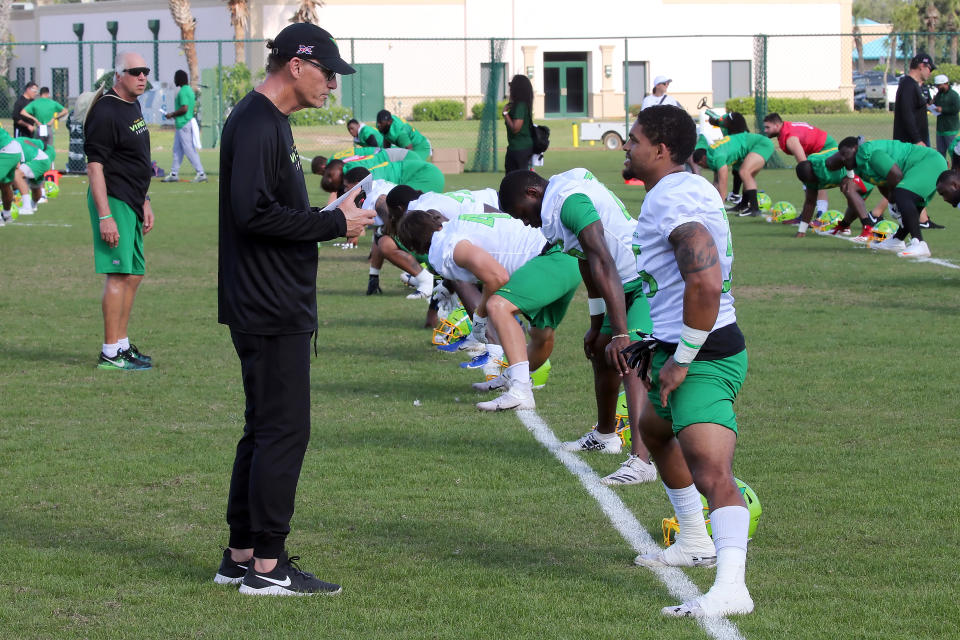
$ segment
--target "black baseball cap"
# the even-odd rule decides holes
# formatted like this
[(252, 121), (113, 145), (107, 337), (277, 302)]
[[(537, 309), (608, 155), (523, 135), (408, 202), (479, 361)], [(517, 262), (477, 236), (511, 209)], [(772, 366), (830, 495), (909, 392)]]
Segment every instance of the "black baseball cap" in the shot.
[(338, 46), (335, 40), (329, 32), (315, 25), (308, 23), (295, 23), (284, 28), (273, 40), (274, 46), (271, 52), (275, 55), (288, 59), (295, 57), (314, 60), (337, 74), (348, 75), (357, 72), (354, 68), (341, 58)]
[(936, 65), (934, 64), (933, 60), (930, 55), (925, 53), (922, 53), (917, 55), (912, 58), (910, 64), (910, 68), (915, 68), (922, 64), (926, 64), (930, 69), (932, 71), (936, 69)]

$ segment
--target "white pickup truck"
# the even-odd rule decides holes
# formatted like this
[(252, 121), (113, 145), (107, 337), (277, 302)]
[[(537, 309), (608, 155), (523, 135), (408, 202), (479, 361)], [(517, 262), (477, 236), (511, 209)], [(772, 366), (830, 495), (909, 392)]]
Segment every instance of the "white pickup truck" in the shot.
[[(579, 124), (579, 138), (581, 142), (601, 141), (604, 147), (610, 150), (617, 150), (621, 148), (627, 137), (627, 130), (625, 121), (615, 122), (611, 121), (605, 122), (583, 122)], [(698, 132), (706, 136), (711, 142), (722, 137), (720, 130), (708, 123), (706, 109), (700, 109), (698, 120)], [(721, 108), (714, 108), (713, 112), (718, 115), (724, 115), (725, 109)]]

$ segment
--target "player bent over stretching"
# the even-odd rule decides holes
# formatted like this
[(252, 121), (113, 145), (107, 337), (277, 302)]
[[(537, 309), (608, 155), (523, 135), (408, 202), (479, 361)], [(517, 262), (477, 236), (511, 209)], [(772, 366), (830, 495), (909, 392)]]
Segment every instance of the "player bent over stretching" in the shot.
[[(553, 176), (549, 181), (531, 171), (514, 171), (504, 177), (500, 189), (501, 208), (530, 226), (540, 227), (548, 241), (577, 258), (589, 299), (590, 325), (584, 337), (584, 353), (593, 365), (595, 394), (598, 411), (597, 427), (577, 440), (565, 443), (566, 450), (620, 453), (620, 442), (616, 431), (616, 405), (621, 379), (624, 384), (631, 424), (635, 424), (646, 401), (640, 381), (630, 373), (620, 352), (636, 337), (651, 330), (649, 308), (635, 265), (631, 244), (635, 222), (621, 202), (587, 170), (579, 168)], [(640, 438), (631, 438), (632, 452), (619, 470), (603, 479), (605, 484), (634, 484), (656, 480), (656, 471)]]
[[(642, 437), (655, 460), (680, 525), (676, 543), (659, 552), (637, 556), (636, 563), (646, 566), (718, 566), (714, 586), (702, 597), (661, 610), (664, 615), (700, 617), (750, 613), (755, 607), (744, 581), (750, 515), (732, 474), (732, 460), (738, 432), (733, 403), (747, 371), (747, 355), (743, 336), (737, 325), (730, 284), (733, 251), (729, 227), (719, 193), (704, 178), (684, 172), (683, 163), (696, 145), (696, 128), (686, 111), (670, 106), (657, 106), (641, 111), (624, 147), (631, 170), (648, 186), (633, 238), (637, 264), (649, 301), (657, 347), (650, 362), (649, 403), (640, 421)], [(706, 533), (700, 494), (708, 499), (714, 541)]]

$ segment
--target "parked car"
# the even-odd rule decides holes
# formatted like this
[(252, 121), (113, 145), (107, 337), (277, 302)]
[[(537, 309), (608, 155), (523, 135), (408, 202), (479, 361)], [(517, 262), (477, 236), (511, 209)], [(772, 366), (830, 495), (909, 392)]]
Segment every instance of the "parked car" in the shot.
[[(858, 110), (867, 109), (880, 109), (885, 107), (892, 108), (899, 79), (892, 74), (886, 74), (882, 71), (868, 71), (866, 72), (853, 74), (854, 94), (854, 108)], [(892, 94), (890, 89), (892, 83)]]

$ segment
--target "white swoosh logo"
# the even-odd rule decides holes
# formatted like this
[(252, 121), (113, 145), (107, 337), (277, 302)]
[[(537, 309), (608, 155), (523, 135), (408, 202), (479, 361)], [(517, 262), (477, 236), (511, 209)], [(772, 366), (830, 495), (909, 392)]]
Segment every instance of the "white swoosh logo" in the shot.
[(290, 586), (291, 582), (291, 579), (288, 575), (283, 581), (269, 578), (263, 575), (257, 574), (257, 577), (278, 586), (285, 587)]

